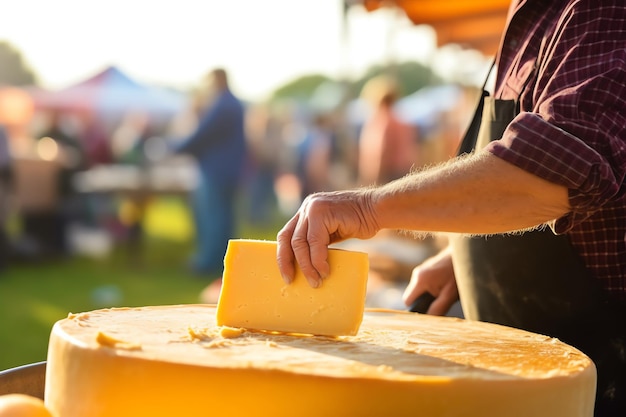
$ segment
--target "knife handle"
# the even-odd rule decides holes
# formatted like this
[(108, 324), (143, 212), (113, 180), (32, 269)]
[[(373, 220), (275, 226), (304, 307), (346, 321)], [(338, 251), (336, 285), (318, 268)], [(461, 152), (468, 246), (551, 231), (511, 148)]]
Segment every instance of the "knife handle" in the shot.
[(410, 305), (409, 310), (411, 312), (420, 313), (425, 314), (432, 303), (435, 299), (433, 295), (428, 292), (426, 292), (421, 295)]

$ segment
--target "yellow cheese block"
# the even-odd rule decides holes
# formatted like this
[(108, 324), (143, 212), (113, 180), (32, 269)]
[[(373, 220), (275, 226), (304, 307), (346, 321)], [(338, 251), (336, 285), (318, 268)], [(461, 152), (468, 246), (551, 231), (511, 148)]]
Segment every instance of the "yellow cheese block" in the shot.
[(184, 305), (100, 310), (72, 315), (56, 323), (51, 332), (46, 369), (45, 403), (55, 417), (194, 417), (217, 416), (292, 417), (350, 416), (371, 417), (592, 417), (595, 393), (595, 367), (589, 358), (576, 349), (552, 338), (492, 324), (403, 312), (366, 310), (358, 336), (337, 337), (299, 336), (227, 329), (215, 325), (215, 307), (206, 305)]
[(368, 257), (366, 253), (336, 249), (330, 249), (328, 257), (330, 273), (319, 288), (311, 288), (299, 268), (292, 284), (285, 284), (281, 277), (276, 260), (276, 241), (242, 240), (230, 240), (225, 257), (223, 281), (217, 309), (217, 324), (233, 327), (282, 332), (333, 336), (357, 334), (362, 320), (365, 303), (368, 271)]

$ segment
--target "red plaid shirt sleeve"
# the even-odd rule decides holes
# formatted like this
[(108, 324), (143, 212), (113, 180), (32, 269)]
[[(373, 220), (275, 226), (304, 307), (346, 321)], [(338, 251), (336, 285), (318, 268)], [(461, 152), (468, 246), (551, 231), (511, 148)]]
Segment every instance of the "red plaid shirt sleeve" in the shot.
[(527, 171), (568, 188), (571, 212), (553, 223), (555, 233), (568, 233), (592, 270), (600, 277), (611, 275), (615, 281), (607, 287), (624, 289), (626, 278), (626, 187), (624, 180), (626, 173), (626, 8), (621, 0), (571, 1), (565, 9), (561, 2), (549, 2), (524, 13), (522, 7), (511, 21), (510, 34), (500, 56), (496, 96), (505, 99), (520, 99), (520, 112), (506, 130), (501, 140), (493, 142), (486, 148), (493, 154)]

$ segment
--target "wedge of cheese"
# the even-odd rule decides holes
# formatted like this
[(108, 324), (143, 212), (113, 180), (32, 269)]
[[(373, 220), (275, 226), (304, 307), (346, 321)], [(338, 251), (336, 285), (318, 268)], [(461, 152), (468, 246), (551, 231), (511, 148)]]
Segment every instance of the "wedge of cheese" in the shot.
[(292, 284), (286, 284), (281, 278), (276, 258), (277, 243), (272, 241), (238, 239), (230, 241), (225, 255), (223, 282), (217, 308), (217, 325), (266, 331), (331, 336), (356, 335), (362, 321), (365, 303), (367, 280), (369, 266), (367, 253), (335, 249), (329, 249), (330, 274), (319, 288), (311, 288), (298, 267)]

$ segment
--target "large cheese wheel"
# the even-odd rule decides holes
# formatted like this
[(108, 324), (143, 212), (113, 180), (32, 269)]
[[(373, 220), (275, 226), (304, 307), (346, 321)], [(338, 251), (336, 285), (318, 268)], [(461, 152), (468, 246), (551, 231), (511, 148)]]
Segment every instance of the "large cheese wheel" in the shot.
[(56, 323), (51, 333), (46, 374), (45, 403), (56, 417), (217, 416), (315, 416), (542, 417), (592, 417), (597, 374), (593, 362), (578, 350), (552, 338), (496, 325), (452, 318), (391, 311), (366, 311), (358, 335), (340, 337), (302, 336), (260, 332), (216, 326), (215, 307), (204, 304), (101, 310), (72, 315)]

